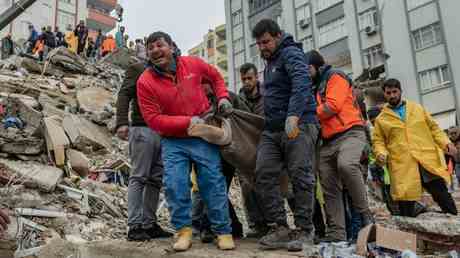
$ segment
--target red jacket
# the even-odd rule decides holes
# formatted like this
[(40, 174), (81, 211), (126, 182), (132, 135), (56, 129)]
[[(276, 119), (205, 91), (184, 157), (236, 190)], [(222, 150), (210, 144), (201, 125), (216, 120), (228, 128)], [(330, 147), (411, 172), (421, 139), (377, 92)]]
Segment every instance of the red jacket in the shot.
[(229, 97), (223, 78), (215, 68), (196, 57), (177, 57), (176, 83), (173, 78), (159, 73), (153, 68), (147, 68), (137, 81), (137, 93), (139, 106), (144, 119), (148, 126), (162, 136), (187, 137), (187, 129), (190, 123), (191, 117), (200, 115), (209, 110), (210, 106), (209, 102), (202, 84), (205, 83), (210, 83), (218, 100)]

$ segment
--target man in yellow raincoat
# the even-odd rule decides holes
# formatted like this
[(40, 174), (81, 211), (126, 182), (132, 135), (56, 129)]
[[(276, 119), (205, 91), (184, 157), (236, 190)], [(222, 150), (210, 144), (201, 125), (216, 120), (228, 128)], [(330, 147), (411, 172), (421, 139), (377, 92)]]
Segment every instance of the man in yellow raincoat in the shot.
[(67, 32), (65, 34), (65, 41), (69, 50), (74, 53), (78, 52), (77, 51), (78, 43), (78, 37), (77, 37), (72, 29), (73, 28), (69, 25), (67, 28)]
[(441, 208), (444, 213), (457, 214), (457, 209), (446, 185), (450, 183), (450, 175), (447, 168), (444, 153), (454, 156), (457, 152), (455, 147), (426, 110), (420, 105), (410, 101), (401, 99), (401, 86), (399, 81), (395, 79), (389, 79), (384, 82), (383, 89), (385, 98), (388, 103), (384, 107), (381, 113), (376, 119), (373, 134), (373, 147), (377, 162), (381, 165), (387, 164), (390, 172), (391, 194), (394, 200), (399, 202), (401, 216), (415, 216), (414, 209), (415, 202), (421, 198), (422, 188), (428, 191), (435, 201)]

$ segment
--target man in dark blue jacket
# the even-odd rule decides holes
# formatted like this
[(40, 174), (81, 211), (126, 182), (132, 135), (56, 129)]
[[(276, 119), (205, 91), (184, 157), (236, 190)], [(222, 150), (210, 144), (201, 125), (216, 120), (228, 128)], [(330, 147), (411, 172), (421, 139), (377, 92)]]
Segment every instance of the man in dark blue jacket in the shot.
[[(257, 154), (256, 179), (256, 190), (265, 209), (265, 216), (271, 228), (270, 232), (258, 241), (263, 249), (273, 249), (286, 248), (293, 251), (297, 251), (305, 244), (313, 244), (313, 230), (312, 215), (313, 211), (315, 178), (312, 170), (316, 144), (319, 132), (319, 127), (316, 115), (316, 102), (312, 90), (312, 85), (304, 52), (300, 43), (296, 43), (291, 35), (282, 32), (278, 24), (272, 20), (264, 19), (255, 26), (252, 32), (262, 56), (267, 62), (264, 72), (264, 102), (265, 124)], [(286, 213), (283, 200), (280, 193), (279, 180), (283, 168), (286, 168), (294, 191), (296, 208), (294, 213), (296, 229), (293, 233), (287, 225)]]

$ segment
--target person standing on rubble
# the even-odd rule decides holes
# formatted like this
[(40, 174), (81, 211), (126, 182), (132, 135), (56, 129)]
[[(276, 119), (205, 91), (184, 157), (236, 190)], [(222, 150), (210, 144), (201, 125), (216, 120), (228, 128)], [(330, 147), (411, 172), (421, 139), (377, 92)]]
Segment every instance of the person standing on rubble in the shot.
[(102, 50), (102, 57), (104, 57), (109, 54), (113, 52), (116, 48), (116, 43), (112, 35), (110, 33), (104, 40), (103, 42), (101, 52)]
[(64, 33), (63, 33), (58, 29), (60, 28), (56, 26), (55, 28), (55, 32), (54, 32), (56, 40), (56, 45), (57, 47), (61, 47), (62, 46), (67, 47), (67, 45), (64, 39)]
[(348, 193), (351, 198), (352, 208), (361, 214), (361, 228), (372, 223), (373, 219), (369, 209), (361, 162), (361, 158), (366, 145), (365, 122), (362, 117), (353, 92), (351, 79), (342, 71), (333, 68), (325, 63), (324, 59), (318, 51), (312, 50), (307, 53), (310, 74), (314, 82), (316, 90), (316, 98), (318, 103), (317, 114), (321, 124), (322, 144), (319, 156), (319, 177), (325, 201), (325, 209), (327, 220), (327, 232), (324, 241), (329, 242), (347, 241), (343, 193), (343, 186), (347, 189)]
[(427, 111), (420, 105), (401, 98), (402, 91), (400, 82), (396, 79), (389, 79), (384, 82), (383, 89), (385, 98), (387, 102), (380, 114), (376, 119), (373, 134), (373, 148), (378, 164), (383, 166), (388, 164), (390, 175), (391, 195), (394, 200), (399, 202), (400, 216), (415, 217), (415, 202), (420, 199), (424, 188), (432, 196), (434, 201), (438, 204), (443, 212), (457, 215), (456, 205), (446, 186), (451, 180), (444, 157), (444, 153), (454, 157), (458, 154), (457, 149)]
[(124, 48), (122, 47), (126, 46), (124, 42), (125, 39), (124, 38), (125, 27), (123, 26), (122, 25), (116, 33), (115, 35), (116, 47), (118, 49)]
[(197, 182), (200, 190), (200, 194), (206, 205), (212, 229), (217, 236), (217, 244), (220, 250), (234, 249), (235, 245), (231, 233), (225, 177), (222, 173), (220, 153), (218, 146), (209, 143), (199, 138), (189, 137), (188, 132), (194, 125), (206, 123), (202, 117), (209, 111), (211, 107), (202, 84), (206, 81), (210, 83), (218, 101), (218, 112), (225, 117), (232, 112), (232, 106), (229, 100), (229, 95), (223, 78), (214, 67), (195, 57), (183, 57), (179, 55), (170, 36), (163, 32), (154, 32), (147, 38), (147, 55), (149, 59), (149, 66), (137, 82), (137, 94), (140, 108), (147, 125), (161, 135), (162, 155), (165, 169), (164, 174), (164, 186), (170, 212), (172, 225), (178, 230), (177, 239), (173, 246), (174, 251), (186, 251), (191, 247), (192, 231), (190, 181), (190, 167), (192, 161), (197, 167)]
[(98, 29), (97, 35), (95, 40), (95, 44), (93, 52), (94, 52), (93, 55), (96, 59), (97, 60), (99, 60), (101, 56), (101, 48), (104, 40), (104, 36), (101, 29)]
[(8, 33), (7, 34), (1, 41), (1, 59), (6, 59), (10, 57), (10, 56), (14, 54), (14, 43), (11, 37), (11, 35), (12, 34)]
[(82, 54), (85, 48), (88, 36), (88, 30), (83, 20), (80, 20), (79, 24), (76, 27), (74, 31), (76, 36), (78, 37), (78, 42), (77, 53), (78, 55)]
[[(247, 173), (241, 173), (241, 176), (239, 177), (243, 200), (243, 201), (247, 215), (247, 219), (250, 230), (245, 236), (249, 238), (260, 238), (267, 234), (268, 230), (268, 226), (263, 216), (263, 208), (257, 200), (257, 196), (254, 188), (255, 186), (255, 178), (251, 178), (248, 176), (254, 173), (249, 172)], [(260, 89), (261, 85), (258, 76), (257, 67), (251, 63), (245, 63), (240, 68), (240, 76), (243, 86), (239, 93), (239, 97), (243, 100), (251, 113), (264, 117), (264, 106), (263, 97)]]
[(128, 241), (145, 241), (150, 239), (166, 237), (171, 237), (172, 234), (163, 230), (157, 223), (156, 211), (159, 203), (159, 199), (160, 191), (162, 187), (163, 167), (161, 156), (160, 136), (148, 127), (141, 114), (137, 100), (137, 89), (136, 84), (138, 79), (145, 69), (145, 63), (137, 63), (128, 67), (125, 78), (118, 94), (117, 102), (116, 125), (116, 134), (121, 139), (129, 141), (129, 152), (132, 168), (130, 175), (128, 187)]
[(74, 53), (77, 53), (78, 45), (78, 38), (76, 35), (74, 30), (73, 30), (71, 25), (67, 25), (67, 30), (65, 34), (65, 41), (69, 50)]
[[(255, 39), (262, 57), (267, 61), (264, 71), (264, 104), (265, 124), (258, 148), (256, 166), (256, 190), (264, 209), (266, 219), (270, 228), (270, 232), (259, 240), (260, 247), (264, 249), (273, 249), (286, 248), (293, 251), (303, 248), (303, 244), (313, 244), (313, 236), (314, 230), (312, 220), (314, 198), (315, 178), (312, 167), (319, 130), (318, 121), (316, 115), (316, 101), (313, 94), (305, 56), (301, 43), (294, 42), (293, 37), (282, 31), (275, 21), (268, 19), (263, 19), (253, 28), (252, 35)], [(295, 197), (295, 209), (294, 214), (296, 229), (292, 233), (288, 226), (284, 204), (280, 191), (280, 183), (278, 179), (287, 167), (287, 173), (292, 184)]]
[(27, 48), (27, 53), (29, 53), (29, 54), (33, 52), (32, 50), (35, 48), (36, 42), (38, 39), (38, 33), (32, 24), (29, 24), (28, 26), (29, 32), (29, 36), (27, 40), (28, 47)]

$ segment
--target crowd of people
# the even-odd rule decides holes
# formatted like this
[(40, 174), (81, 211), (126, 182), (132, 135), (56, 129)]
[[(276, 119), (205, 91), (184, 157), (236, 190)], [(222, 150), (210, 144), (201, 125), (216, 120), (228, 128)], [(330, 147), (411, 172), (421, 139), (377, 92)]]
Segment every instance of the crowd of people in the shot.
[[(145, 48), (143, 39), (137, 39), (135, 44), (134, 42), (128, 42), (129, 37), (125, 32), (125, 27), (120, 26), (114, 37), (112, 34), (104, 35), (100, 29), (94, 37), (90, 37), (88, 29), (83, 20), (81, 20), (74, 29), (69, 25), (64, 33), (56, 26), (53, 31), (51, 26), (43, 27), (39, 33), (31, 23), (28, 27), (29, 31), (29, 35), (26, 41), (26, 53), (34, 55), (42, 62), (50, 50), (59, 47), (66, 47), (74, 53), (85, 57), (93, 61), (97, 60), (118, 49), (125, 48), (129, 48), (136, 51), (137, 56), (145, 60)], [(2, 39), (1, 54), (3, 60), (14, 54), (14, 43), (10, 34), (8, 34)]]
[[(299, 44), (273, 20), (263, 18), (251, 31), (261, 56), (266, 61), (262, 81), (254, 64), (248, 63), (241, 66), (240, 73), (243, 86), (238, 95), (228, 91), (222, 76), (213, 66), (196, 57), (182, 55), (169, 34), (160, 31), (152, 33), (141, 51), (147, 55), (146, 61), (132, 65), (126, 70), (126, 77), (118, 96), (116, 130), (118, 137), (129, 141), (129, 150), (132, 168), (128, 189), (128, 241), (143, 241), (173, 235), (157, 224), (156, 215), (160, 191), (164, 188), (172, 225), (177, 231), (173, 246), (174, 251), (186, 251), (191, 247), (193, 235), (198, 235), (204, 243), (216, 241), (219, 250), (236, 249), (234, 238), (257, 238), (260, 248), (267, 250), (282, 249), (297, 251), (319, 242), (356, 241), (360, 229), (374, 222), (367, 198), (366, 181), (370, 178), (384, 182), (391, 214), (414, 217), (419, 213), (416, 205), (425, 188), (444, 213), (457, 215), (457, 209), (447, 186), (451, 183), (452, 173), (446, 163), (446, 157), (458, 158), (457, 148), (422, 106), (402, 97), (402, 85), (396, 78), (384, 80), (382, 88), (386, 103), (366, 110), (361, 108), (351, 79), (341, 70), (331, 67), (316, 49), (305, 53)], [(190, 136), (190, 132), (197, 126), (204, 124), (211, 111), (222, 117), (230, 117), (236, 108), (265, 118), (264, 127), (258, 144), (255, 171), (239, 174), (232, 165), (222, 159), (218, 146), (200, 138)], [(228, 197), (228, 191), (235, 173), (239, 176), (242, 195), (250, 231), (245, 233)], [(288, 225), (285, 202), (294, 215), (294, 229)]]

